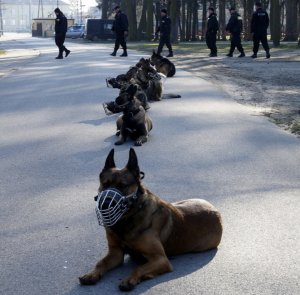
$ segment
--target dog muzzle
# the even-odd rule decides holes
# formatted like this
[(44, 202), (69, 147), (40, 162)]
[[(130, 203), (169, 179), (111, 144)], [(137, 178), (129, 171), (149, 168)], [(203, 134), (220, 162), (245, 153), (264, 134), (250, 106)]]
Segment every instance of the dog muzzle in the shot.
[(129, 209), (130, 205), (128, 201), (129, 199), (136, 198), (136, 192), (132, 194), (127, 196), (123, 196), (121, 192), (114, 188), (109, 188), (109, 189), (99, 192), (95, 199), (97, 203), (96, 208), (95, 208), (98, 221), (100, 225), (106, 227), (110, 227), (114, 225), (121, 219), (125, 212)]

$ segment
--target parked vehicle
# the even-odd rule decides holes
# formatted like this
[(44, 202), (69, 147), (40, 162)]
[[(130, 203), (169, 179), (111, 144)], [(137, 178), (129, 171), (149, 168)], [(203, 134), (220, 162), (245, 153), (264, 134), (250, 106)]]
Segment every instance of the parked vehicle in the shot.
[(113, 39), (115, 36), (113, 30), (112, 32), (113, 20), (93, 19), (87, 19), (86, 23), (85, 36), (86, 39), (94, 41), (101, 39), (105, 40), (108, 39)]
[(85, 26), (83, 25), (74, 25), (70, 27), (69, 27), (67, 31), (66, 36), (68, 38), (83, 38), (84, 36), (85, 30)]

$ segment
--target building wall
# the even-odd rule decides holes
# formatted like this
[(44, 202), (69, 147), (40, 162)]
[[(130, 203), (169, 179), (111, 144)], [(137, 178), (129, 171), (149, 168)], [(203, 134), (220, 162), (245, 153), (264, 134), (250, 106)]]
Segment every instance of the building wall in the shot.
[[(57, 0), (15, 0), (16, 1), (8, 0), (2, 0), (2, 12), (3, 32), (31, 32), (32, 28), (32, 19), (37, 18), (55, 18), (54, 10), (57, 6)], [(69, 4), (61, 1), (58, 1), (59, 7), (68, 18), (70, 12), (70, 8)]]

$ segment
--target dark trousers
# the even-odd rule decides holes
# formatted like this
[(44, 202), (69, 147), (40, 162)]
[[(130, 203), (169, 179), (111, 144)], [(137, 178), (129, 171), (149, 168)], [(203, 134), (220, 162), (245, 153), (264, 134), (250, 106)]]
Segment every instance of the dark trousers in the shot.
[(123, 49), (125, 53), (127, 51), (126, 38), (124, 34), (124, 32), (120, 32), (122, 33), (116, 33), (116, 37), (114, 49), (114, 52), (117, 52), (118, 48), (119, 50), (120, 44)]
[(263, 47), (267, 54), (270, 51), (267, 39), (267, 34), (254, 34), (253, 37), (253, 50), (254, 54), (258, 54), (257, 53), (259, 49), (259, 47), (260, 41)]
[(217, 54), (216, 39), (216, 33), (207, 33), (206, 36), (206, 43), (208, 48), (210, 49), (212, 55), (213, 54)]
[(63, 56), (63, 52), (68, 50), (66, 48), (64, 45), (65, 38), (66, 34), (56, 34), (55, 36), (55, 40), (56, 46), (57, 46), (59, 50), (59, 55), (57, 56), (61, 57)]
[(157, 54), (161, 54), (161, 53), (165, 44), (168, 49), (169, 51), (169, 53), (173, 53), (172, 46), (170, 41), (170, 37), (169, 35), (163, 36), (165, 35), (161, 35), (160, 38), (158, 47), (157, 52)]
[(230, 52), (228, 53), (232, 54), (233, 54), (233, 53), (236, 47), (240, 53), (244, 53), (244, 50), (241, 43), (241, 37), (239, 33), (236, 33), (231, 35), (231, 41)]

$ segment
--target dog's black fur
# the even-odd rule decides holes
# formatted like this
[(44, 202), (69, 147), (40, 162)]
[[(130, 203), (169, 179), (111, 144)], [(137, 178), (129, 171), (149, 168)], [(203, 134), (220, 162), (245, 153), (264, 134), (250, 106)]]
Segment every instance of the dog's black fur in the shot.
[(150, 59), (151, 64), (154, 65), (157, 71), (162, 73), (168, 77), (172, 77), (175, 75), (176, 71), (175, 65), (170, 60), (166, 58), (161, 56), (161, 55), (156, 53), (154, 49), (153, 52), (153, 53)]
[(124, 143), (128, 137), (135, 141), (135, 146), (140, 146), (148, 140), (149, 131), (151, 130), (153, 126), (152, 121), (148, 115), (138, 99), (136, 99), (135, 95), (137, 91), (137, 86), (130, 84), (128, 88), (122, 94), (117, 97), (115, 101), (118, 108), (122, 110), (123, 114), (118, 118), (116, 123), (117, 127), (117, 135), (120, 135), (120, 139), (114, 144), (119, 145)]

